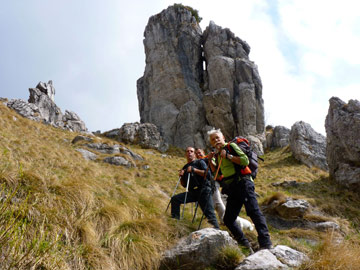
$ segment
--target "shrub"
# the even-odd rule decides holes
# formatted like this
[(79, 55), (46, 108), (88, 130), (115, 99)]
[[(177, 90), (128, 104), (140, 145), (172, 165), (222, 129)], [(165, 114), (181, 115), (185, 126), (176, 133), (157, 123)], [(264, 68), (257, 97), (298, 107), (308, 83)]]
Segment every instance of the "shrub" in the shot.
[(198, 10), (191, 8), (193, 7), (188, 6), (184, 6), (184, 5), (180, 3), (181, 4), (174, 4), (174, 7), (178, 9), (178, 8), (182, 8), (186, 9), (191, 12), (192, 16), (194, 16), (197, 22), (200, 23), (202, 19), (203, 18), (199, 16), (199, 14)]

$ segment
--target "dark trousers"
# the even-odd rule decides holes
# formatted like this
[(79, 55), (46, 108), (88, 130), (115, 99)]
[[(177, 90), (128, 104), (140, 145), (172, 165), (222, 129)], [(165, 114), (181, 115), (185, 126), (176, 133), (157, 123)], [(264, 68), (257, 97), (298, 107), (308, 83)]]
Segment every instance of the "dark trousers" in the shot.
[(239, 226), (235, 221), (240, 212), (243, 205), (245, 205), (246, 212), (253, 222), (257, 231), (258, 235), (258, 240), (260, 247), (264, 247), (272, 245), (269, 233), (265, 218), (260, 209), (256, 198), (255, 191), (254, 183), (247, 176), (243, 176), (241, 180), (231, 184), (228, 195), (226, 209), (224, 217), (224, 222), (228, 229), (230, 230), (234, 237), (241, 245), (248, 246), (249, 242)]
[[(216, 228), (220, 228), (215, 214), (213, 201), (212, 198), (211, 187), (205, 186), (194, 190), (187, 191), (186, 203), (194, 202), (198, 201), (199, 205), (208, 221), (211, 224)], [(184, 203), (185, 199), (186, 192), (175, 195), (171, 199), (171, 215), (173, 218), (180, 219), (180, 206)]]

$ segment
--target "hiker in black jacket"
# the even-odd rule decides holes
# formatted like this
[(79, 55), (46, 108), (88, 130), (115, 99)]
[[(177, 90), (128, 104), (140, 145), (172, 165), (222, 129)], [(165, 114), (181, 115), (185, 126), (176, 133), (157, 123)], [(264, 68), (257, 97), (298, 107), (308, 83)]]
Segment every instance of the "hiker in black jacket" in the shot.
[[(205, 216), (209, 220), (207, 221), (215, 227), (213, 228), (219, 228), (219, 226), (214, 210), (210, 180), (210, 170), (207, 170), (207, 164), (202, 160), (197, 160), (195, 154), (195, 149), (192, 147), (187, 147), (185, 155), (188, 163), (180, 170), (179, 175), (181, 178), (181, 182), (182, 186), (187, 187), (187, 182), (189, 179), (188, 188), (188, 192), (181, 193), (176, 195), (171, 198), (171, 215), (173, 218), (180, 219), (180, 208), (181, 204), (186, 203), (199, 201), (198, 202)], [(207, 171), (207, 177), (204, 176)], [(186, 202), (184, 201), (186, 196)]]

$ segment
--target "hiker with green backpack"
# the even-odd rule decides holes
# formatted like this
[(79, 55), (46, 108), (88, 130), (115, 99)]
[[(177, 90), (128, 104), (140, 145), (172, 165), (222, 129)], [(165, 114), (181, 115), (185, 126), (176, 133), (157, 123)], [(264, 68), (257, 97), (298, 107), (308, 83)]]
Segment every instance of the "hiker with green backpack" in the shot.
[(171, 215), (173, 218), (180, 219), (180, 208), (181, 204), (185, 204), (191, 202), (198, 202), (203, 212), (209, 223), (213, 225), (214, 228), (218, 229), (219, 225), (214, 211), (214, 207), (212, 197), (212, 193), (210, 180), (211, 174), (210, 170), (207, 169), (207, 164), (202, 160), (196, 159), (195, 153), (195, 149), (192, 147), (187, 147), (185, 155), (187, 160), (187, 164), (179, 172), (180, 181), (182, 186), (186, 188), (186, 192), (181, 193), (173, 196), (170, 201), (171, 205)]
[(270, 249), (272, 246), (266, 220), (260, 209), (256, 198), (253, 178), (249, 166), (249, 158), (235, 142), (226, 143), (225, 138), (220, 129), (208, 131), (210, 144), (215, 148), (217, 153), (211, 152), (207, 157), (215, 162), (210, 162), (210, 167), (213, 172), (220, 169), (221, 173), (224, 177), (219, 184), (222, 186), (222, 192), (228, 195), (226, 208), (224, 218), (224, 223), (239, 244), (247, 248), (252, 252), (252, 247), (239, 226), (236, 222), (236, 220), (244, 204), (246, 212), (253, 222), (257, 231), (260, 249)]

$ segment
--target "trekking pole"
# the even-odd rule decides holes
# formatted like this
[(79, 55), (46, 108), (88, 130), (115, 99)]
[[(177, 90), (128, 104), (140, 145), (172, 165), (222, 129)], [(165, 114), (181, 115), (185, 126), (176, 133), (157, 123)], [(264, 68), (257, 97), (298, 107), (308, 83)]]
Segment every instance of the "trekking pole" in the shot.
[(185, 196), (183, 210), (182, 215), (182, 219), (184, 217), (184, 213), (186, 202), (188, 191), (190, 179), (190, 173), (188, 173), (188, 176), (187, 183)]
[(195, 206), (195, 210), (194, 215), (192, 220), (192, 224), (193, 223), (196, 217), (198, 206), (199, 205), (197, 201), (195, 204), (197, 204)]
[[(177, 189), (181, 179), (181, 176), (180, 176), (175, 188), (172, 194), (171, 198), (175, 195), (175, 193)], [(170, 200), (165, 211), (165, 213), (166, 213), (170, 205), (171, 201), (171, 200), (170, 198)]]
[[(204, 213), (206, 210), (208, 202), (208, 199), (207, 202), (203, 211), (202, 218), (201, 216), (200, 222), (198, 227), (198, 231), (201, 227), (201, 224), (204, 217)], [(223, 158), (221, 158), (216, 172), (215, 176), (214, 180), (215, 178), (215, 182), (216, 181), (218, 174)]]

